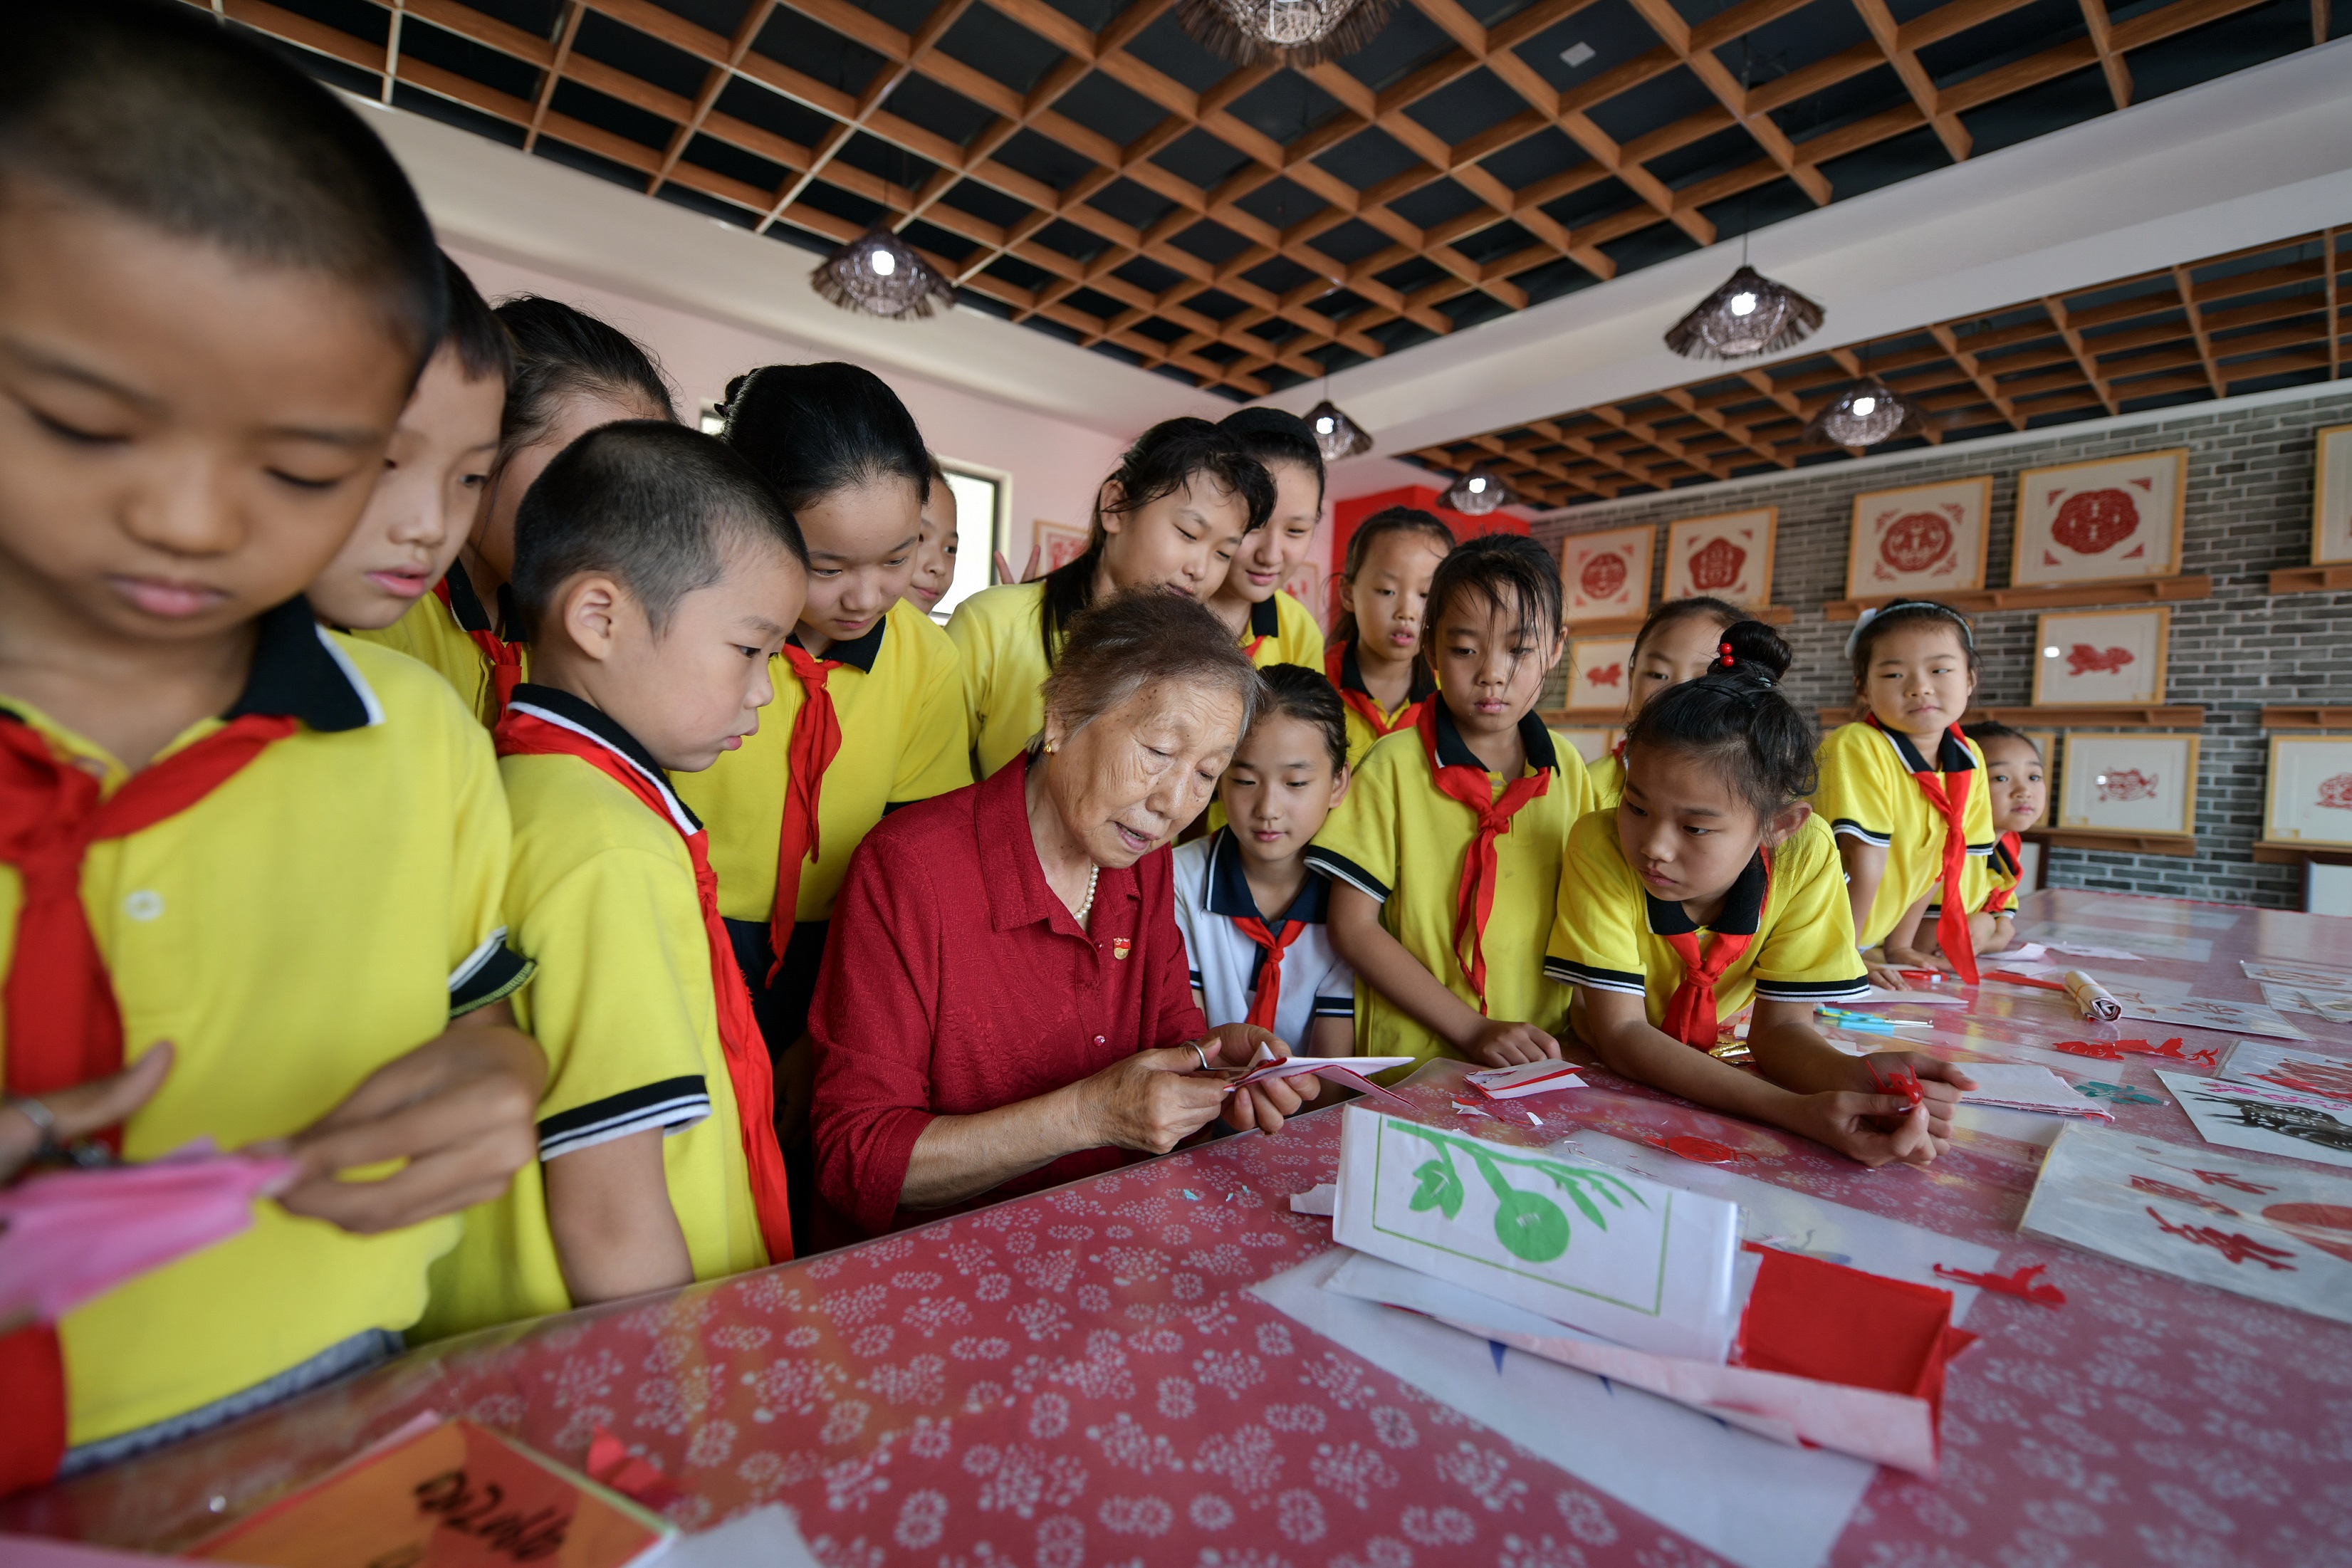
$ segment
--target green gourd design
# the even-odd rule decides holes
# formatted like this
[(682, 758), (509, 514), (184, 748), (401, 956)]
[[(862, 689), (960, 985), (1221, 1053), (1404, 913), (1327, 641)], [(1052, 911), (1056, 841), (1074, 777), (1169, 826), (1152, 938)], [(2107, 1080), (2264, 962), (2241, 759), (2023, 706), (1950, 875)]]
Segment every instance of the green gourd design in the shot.
[(1550, 1262), (1566, 1253), (1572, 1237), (1570, 1217), (1550, 1196), (1513, 1186), (1503, 1175), (1503, 1164), (1535, 1170), (1548, 1178), (1592, 1225), (1605, 1231), (1608, 1222), (1596, 1199), (1622, 1210), (1620, 1193), (1645, 1207), (1646, 1204), (1626, 1181), (1599, 1171), (1498, 1154), (1478, 1141), (1452, 1138), (1410, 1123), (1395, 1122), (1394, 1126), (1435, 1146), (1436, 1155), (1415, 1169), (1417, 1186), (1409, 1206), (1415, 1213), (1435, 1208), (1449, 1220), (1458, 1219), (1465, 1197), (1465, 1184), (1453, 1157), (1456, 1148), (1467, 1156), (1498, 1200), (1493, 1226), (1498, 1241), (1514, 1256), (1531, 1264)]

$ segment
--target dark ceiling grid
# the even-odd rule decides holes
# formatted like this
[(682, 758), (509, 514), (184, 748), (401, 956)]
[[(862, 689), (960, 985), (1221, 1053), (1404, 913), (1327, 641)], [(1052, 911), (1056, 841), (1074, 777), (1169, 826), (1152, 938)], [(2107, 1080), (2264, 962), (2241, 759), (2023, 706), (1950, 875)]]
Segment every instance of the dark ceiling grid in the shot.
[[(1257, 396), (1969, 156), (2326, 39), (2328, 0), (1410, 0), (1358, 55), (1302, 72), (1225, 66), (1183, 34), (1168, 0), (195, 0), (299, 48), (323, 77), (731, 222), (822, 250), (879, 221), (898, 228), (980, 308), (1233, 396)], [(1561, 51), (1581, 42), (1596, 53), (1570, 67)]]
[(1527, 500), (1550, 506), (1719, 480), (1861, 455), (1806, 438), (1806, 422), (1866, 368), (1926, 413), (1927, 434), (1873, 448), (1885, 451), (2338, 378), (2352, 357), (2352, 229), (2329, 229), (1745, 371), (1727, 368), (1680, 387), (1594, 406), (1408, 454), (1429, 468), (1454, 474), (1487, 462)]

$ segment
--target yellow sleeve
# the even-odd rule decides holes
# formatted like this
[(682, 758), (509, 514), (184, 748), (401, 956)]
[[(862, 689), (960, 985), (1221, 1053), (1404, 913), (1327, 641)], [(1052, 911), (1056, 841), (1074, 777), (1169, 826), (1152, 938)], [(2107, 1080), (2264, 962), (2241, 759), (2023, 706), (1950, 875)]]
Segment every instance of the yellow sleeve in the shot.
[(1278, 623), (1276, 641), (1279, 660), (1321, 671), (1325, 664), (1326, 644), (1322, 630), (1307, 606), (1286, 592), (1278, 590), (1276, 595)]
[(975, 747), (987, 720), (988, 700), (995, 671), (997, 640), (985, 612), (977, 608), (982, 594), (968, 597), (951, 616), (944, 630), (957, 652), (968, 751)]
[(1857, 950), (1847, 887), (1833, 836), (1819, 815), (1809, 819), (1773, 856), (1769, 923), (1750, 969), (1757, 996), (1763, 999), (1811, 1003), (1859, 998), (1868, 991), (1867, 974)]
[(968, 704), (957, 647), (924, 614), (911, 612), (890, 634), (906, 636), (916, 656), (914, 674), (914, 710), (905, 724), (901, 752), (886, 805), (904, 805), (945, 794), (972, 783)]
[(1570, 832), (1561, 864), (1559, 889), (1544, 967), (1547, 977), (1559, 983), (1637, 996), (1646, 995), (1645, 966), (1641, 945), (1641, 927), (1646, 923), (1646, 907), (1622, 854), (1614, 809), (1601, 809), (1581, 816)]
[[(1897, 824), (1890, 792), (1896, 761), (1885, 737), (1866, 724), (1852, 723), (1837, 728), (1823, 739), (1818, 755), (1819, 783), (1812, 801), (1817, 814), (1827, 819), (1834, 835), (1849, 836), (1882, 848), (1888, 845)], [(1907, 778), (1900, 782), (1912, 788)]]
[(1589, 771), (1576, 747), (1557, 731), (1548, 731), (1551, 736), (1559, 774), (1555, 787), (1565, 787), (1569, 792), (1567, 801), (1570, 807), (1564, 819), (1572, 826), (1586, 814), (1600, 808), (1602, 805)]
[(1329, 815), (1305, 854), (1308, 866), (1347, 882), (1384, 904), (1398, 882), (1401, 860), (1400, 810), (1402, 790), (1410, 784), (1400, 767), (1422, 743), (1418, 733), (1405, 730), (1382, 739), (1365, 757), (1344, 800)]

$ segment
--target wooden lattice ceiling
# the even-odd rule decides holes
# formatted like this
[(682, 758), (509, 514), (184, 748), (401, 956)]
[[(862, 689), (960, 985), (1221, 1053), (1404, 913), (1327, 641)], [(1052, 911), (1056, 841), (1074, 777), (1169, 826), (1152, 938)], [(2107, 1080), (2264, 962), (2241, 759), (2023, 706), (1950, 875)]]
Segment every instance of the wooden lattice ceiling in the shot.
[(836, 244), (877, 220), (899, 228), (980, 307), (1231, 395), (1261, 395), (1807, 209), (2326, 39), (2329, 0), (1412, 0), (1359, 55), (1306, 71), (1227, 68), (1184, 35), (1163, 0), (194, 0), (298, 47), (325, 78), (804, 246)]
[(2336, 378), (2352, 365), (2352, 229), (2328, 229), (1744, 371), (1727, 367), (1686, 384), (1406, 454), (1434, 470), (1465, 473), (1475, 462), (1492, 463), (1522, 499), (1551, 506), (1717, 480), (1862, 454), (1805, 438), (1810, 418), (1867, 369), (1924, 411), (1923, 432), (1871, 448), (1881, 452)]

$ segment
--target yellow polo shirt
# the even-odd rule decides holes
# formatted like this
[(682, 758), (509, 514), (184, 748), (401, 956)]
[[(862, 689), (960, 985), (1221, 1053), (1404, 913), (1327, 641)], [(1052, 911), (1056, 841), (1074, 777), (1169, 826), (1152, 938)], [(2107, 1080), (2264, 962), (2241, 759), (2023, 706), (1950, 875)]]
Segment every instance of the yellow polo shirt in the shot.
[(1714, 985), (1717, 1018), (1727, 1021), (1753, 997), (1808, 1004), (1859, 999), (1868, 992), (1867, 976), (1854, 943), (1842, 863), (1829, 826), (1816, 815), (1774, 851), (1759, 851), (1729, 890), (1712, 925), (1695, 926), (1679, 902), (1662, 901), (1650, 893), (1623, 857), (1614, 807), (1586, 814), (1570, 833), (1545, 965), (1547, 974), (1562, 984), (1645, 997), (1648, 1021), (1659, 1026), (1685, 971), (1667, 936), (1697, 933), (1703, 952), (1725, 934), (1749, 934), (1751, 941)]
[[(1379, 707), (1364, 682), (1352, 641), (1339, 645), (1315, 666), (1323, 668), (1342, 695), (1354, 691)], [(1351, 769), (1360, 765), (1375, 742), (1382, 737), (1352, 704), (1344, 704), (1349, 764)], [(1434, 683), (1417, 663), (1414, 668), (1405, 700), (1394, 709), (1381, 710), (1391, 726), (1419, 703), (1432, 699), (1435, 693)], [(1331, 652), (1339, 654), (1337, 674), (1333, 675)]]
[(1269, 598), (1253, 605), (1251, 614), (1239, 638), (1240, 645), (1250, 656), (1254, 666), (1262, 668), (1285, 662), (1320, 670), (1324, 666), (1325, 640), (1321, 629), (1305, 605), (1286, 592), (1278, 590)]
[[(407, 655), (440, 673), (487, 729), (498, 717), (489, 661), (467, 633), (473, 629), (496, 631), (497, 623), (485, 609), (461, 563), (453, 563), (445, 577), (451, 602), (445, 606), (437, 594), (427, 593), (388, 627), (352, 632), (351, 636)], [(530, 654), (527, 647), (521, 652), (523, 678), (529, 679)]]
[[(1474, 1009), (1476, 995), (1452, 947), (1454, 913), (1464, 859), (1476, 831), (1470, 809), (1438, 792), (1420, 733), (1407, 730), (1387, 737), (1370, 750), (1341, 805), (1333, 811), (1305, 854), (1309, 867), (1348, 882), (1382, 903), (1382, 925), (1425, 967)], [(1518, 726), (1529, 773), (1552, 773), (1547, 792), (1524, 805), (1497, 840), (1497, 889), (1484, 938), (1489, 1017), (1531, 1023), (1557, 1036), (1565, 1031), (1570, 991), (1545, 974), (1542, 943), (1553, 925), (1563, 853), (1570, 827), (1590, 804), (1584, 769), (1575, 751), (1529, 714)], [(1357, 984), (1356, 1047), (1360, 1055), (1454, 1056), (1440, 1039), (1380, 994), (1360, 974)], [(1440, 699), (1436, 720), (1439, 764), (1477, 764)], [(1487, 774), (1497, 795), (1507, 781)]]
[[(540, 1162), (524, 1168), (504, 1196), (467, 1211), (463, 1240), (433, 1268), (431, 1305), (415, 1337), (422, 1340), (572, 1308), (548, 1221), (542, 1166), (607, 1140), (659, 1129), (670, 1204), (680, 1223), (698, 1281), (766, 1266), (731, 1085), (719, 1033), (710, 959), (689, 853), (678, 829), (593, 765), (571, 755), (515, 755), (499, 761), (514, 818), (513, 859), (505, 894), (510, 943), (538, 965), (517, 998), (518, 1017), (546, 1050), (550, 1078), (538, 1110)], [(595, 708), (564, 692), (526, 684), (515, 689), (514, 707), (581, 732), (623, 756), (667, 792), (667, 775), (632, 736)], [(695, 820), (681, 804), (677, 821)]]
[[(299, 596), (262, 617), (251, 675), (231, 713), (291, 714), (301, 724), (187, 810), (126, 837), (94, 843), (80, 870), (82, 901), (121, 1009), (127, 1062), (170, 1039), (177, 1059), (156, 1096), (127, 1121), (122, 1154), (150, 1162), (202, 1137), (229, 1149), (298, 1133), (341, 1103), (371, 1073), (442, 1034), (451, 1015), (510, 992), (528, 969), (505, 945), (500, 910), (509, 856), (509, 819), (488, 737), (439, 679), (413, 660), (320, 628)], [(257, 1384), (360, 1332), (405, 1330), (425, 1310), (428, 1266), (457, 1239), (455, 1215), (374, 1237), (356, 1236), (263, 1202), (247, 1231), (136, 1278), (67, 1313), (58, 1324), (68, 1381), (68, 1444), (82, 1445), (171, 1418)], [(100, 747), (13, 700), (4, 705), (66, 755), (93, 767), (110, 795), (131, 774)], [(15, 869), (0, 866), (0, 964), (12, 955), (22, 885)], [(209, 718), (185, 730), (161, 754), (178, 751), (221, 727)]]
[(1042, 639), (1043, 580), (988, 587), (961, 602), (945, 628), (959, 654), (969, 737), (979, 777), (989, 776), (1023, 751), (1042, 729), (1044, 710), (1040, 689), (1051, 668)]
[[(1877, 947), (1908, 908), (1941, 881), (1945, 823), (1913, 775), (1927, 764), (1909, 738), (1861, 721), (1839, 726), (1822, 741), (1818, 757), (1820, 778), (1812, 805), (1836, 833), (1886, 849), (1886, 865), (1866, 918), (1855, 936), (1861, 949)], [(1984, 863), (1993, 851), (1995, 838), (1982, 756), (1974, 741), (1944, 736), (1937, 755), (1940, 782), (1973, 769), (1964, 809), (1969, 861), (1961, 892), (1964, 899), (1989, 887)]]
[[(808, 922), (828, 920), (851, 855), (886, 812), (972, 783), (957, 647), (928, 615), (902, 599), (862, 638), (832, 646), (824, 657), (841, 662), (825, 681), (844, 736), (838, 753), (824, 773), (818, 804), (818, 858), (803, 868), (794, 920)], [(777, 697), (760, 715), (760, 730), (708, 770), (674, 780), (677, 792), (709, 828), (710, 862), (719, 879), (720, 912), (730, 920), (766, 922), (773, 909), (791, 732), (806, 699), (799, 679), (781, 655), (769, 667)]]
[(1613, 808), (1622, 799), (1625, 779), (1622, 752), (1612, 747), (1612, 751), (1598, 761), (1586, 765), (1595, 810)]

